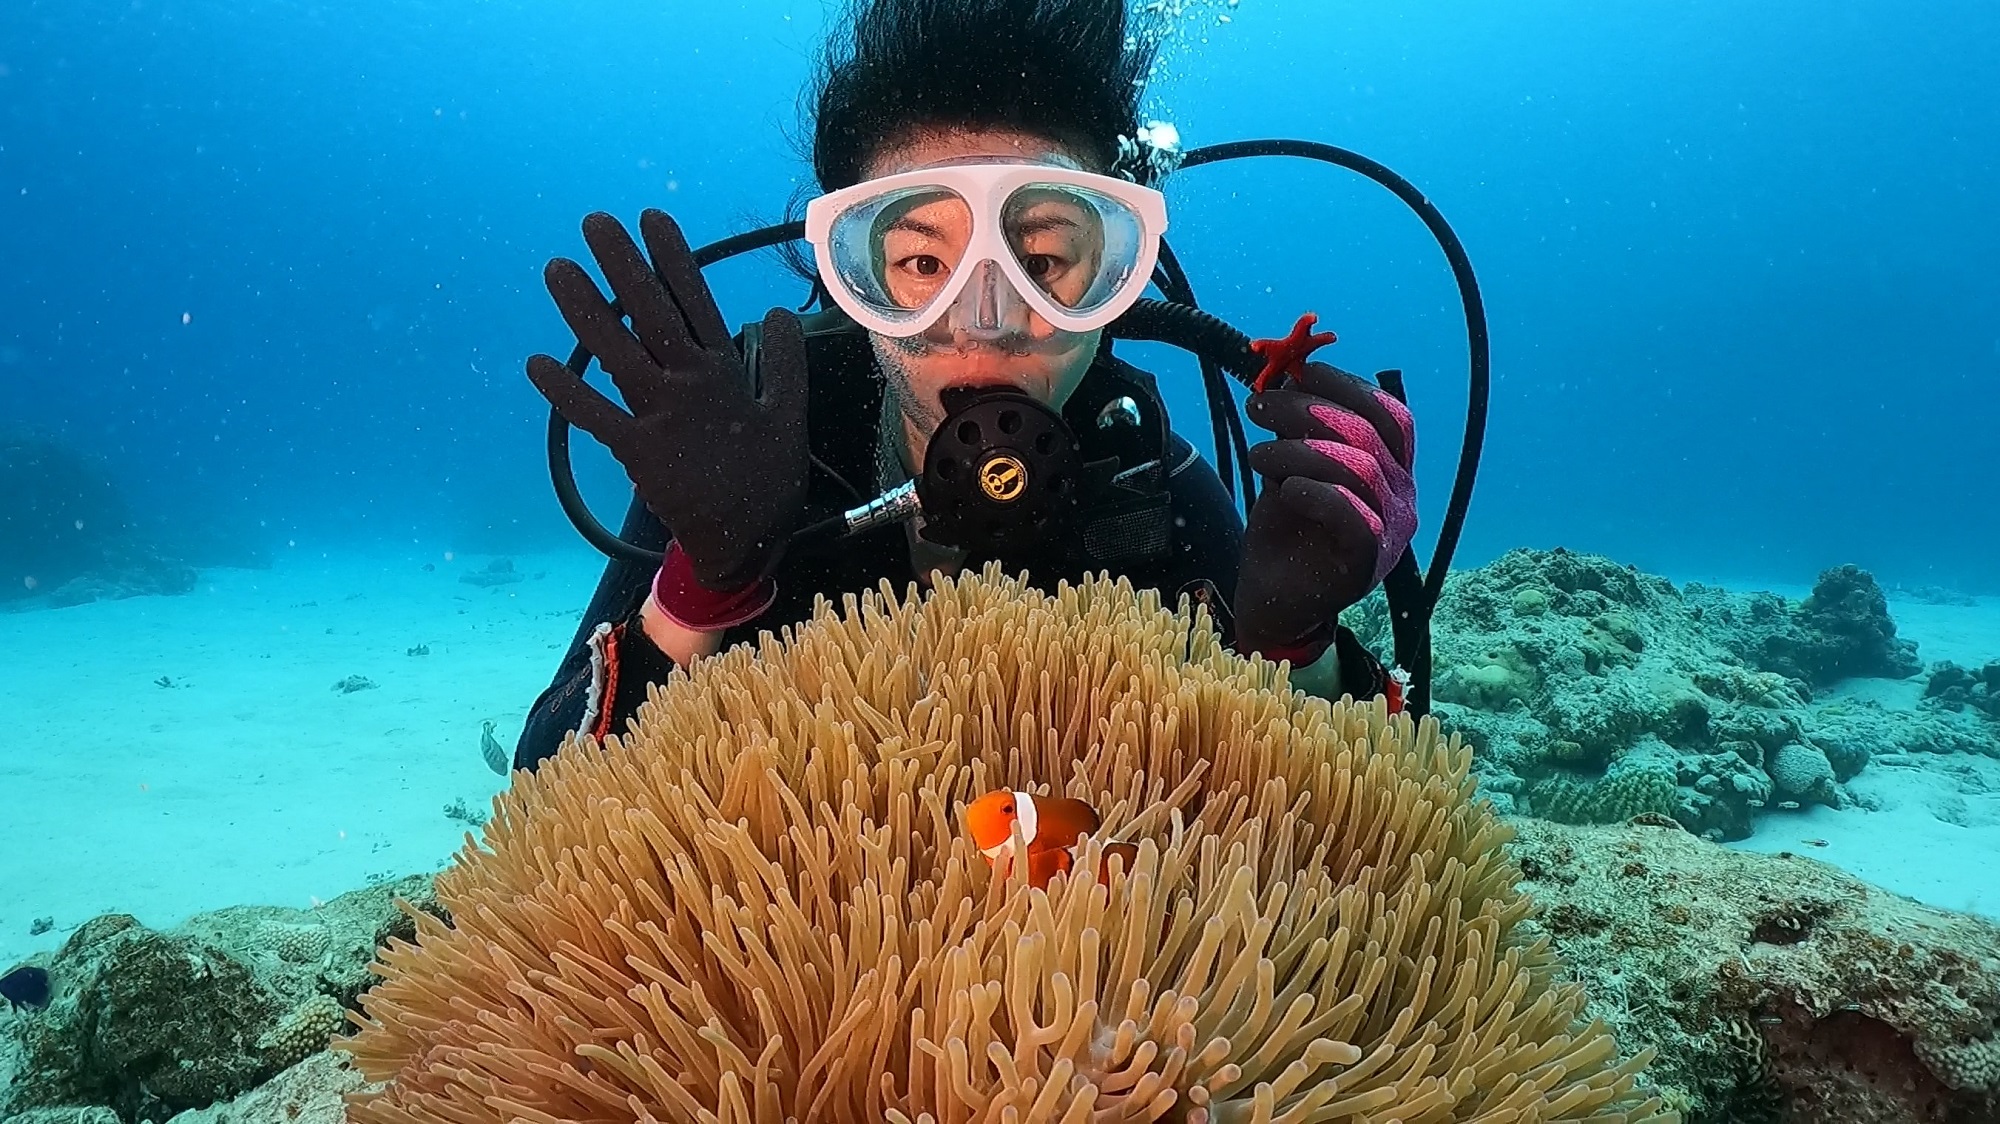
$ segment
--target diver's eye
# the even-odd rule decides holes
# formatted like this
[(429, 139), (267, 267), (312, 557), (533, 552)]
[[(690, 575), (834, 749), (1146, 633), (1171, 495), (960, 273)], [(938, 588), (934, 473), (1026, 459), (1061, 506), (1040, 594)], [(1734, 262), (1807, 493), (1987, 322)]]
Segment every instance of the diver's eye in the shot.
[(1043, 254), (1035, 254), (1026, 256), (1022, 261), (1022, 265), (1031, 278), (1041, 279), (1056, 271), (1059, 264), (1058, 260), (1051, 255)]
[(945, 269), (944, 263), (936, 257), (931, 255), (918, 255), (910, 260), (910, 268), (921, 276), (929, 277), (941, 274)]

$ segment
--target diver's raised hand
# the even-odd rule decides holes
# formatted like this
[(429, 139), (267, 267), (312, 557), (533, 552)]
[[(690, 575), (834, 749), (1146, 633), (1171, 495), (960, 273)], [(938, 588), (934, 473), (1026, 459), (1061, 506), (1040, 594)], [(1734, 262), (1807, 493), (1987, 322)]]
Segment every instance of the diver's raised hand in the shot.
[(583, 236), (631, 326), (627, 326), (579, 264), (557, 257), (546, 265), (545, 282), (567, 324), (607, 372), (630, 410), (620, 408), (552, 356), (537, 354), (527, 362), (527, 377), (563, 417), (604, 444), (622, 464), (641, 498), (688, 557), (698, 581), (709, 589), (730, 590), (753, 584), (774, 570), (802, 509), (807, 481), (806, 357), (803, 333), (795, 315), (777, 307), (766, 314), (755, 387), (679, 226), (663, 210), (647, 209), (639, 222), (651, 266), (615, 217), (598, 211), (583, 220)]
[(1233, 605), (1239, 648), (1310, 664), (1329, 641), (1337, 613), (1361, 599), (1392, 569), (1413, 538), (1417, 524), (1413, 463), (1415, 438), (1412, 417), (1402, 403), (1373, 384), (1324, 364), (1308, 363), (1294, 389), (1271, 390), (1252, 395), (1246, 406), (1250, 419), (1278, 436), (1249, 450), (1251, 463), (1266, 482), (1248, 517), (1242, 561)]

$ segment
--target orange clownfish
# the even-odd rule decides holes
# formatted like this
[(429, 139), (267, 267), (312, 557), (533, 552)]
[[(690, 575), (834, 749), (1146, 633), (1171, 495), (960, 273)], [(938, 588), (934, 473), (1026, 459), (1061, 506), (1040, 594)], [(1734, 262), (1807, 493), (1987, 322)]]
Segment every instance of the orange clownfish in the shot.
[[(1027, 874), (1031, 885), (1044, 889), (1057, 872), (1070, 870), (1077, 857), (1077, 847), (1101, 825), (1098, 815), (1087, 802), (1071, 798), (1037, 796), (1021, 791), (998, 790), (984, 795), (968, 806), (966, 816), (973, 841), (993, 864), (1011, 852), (1013, 827), (1018, 823), (1028, 856)], [(1122, 857), (1125, 870), (1130, 871), (1137, 861), (1138, 845), (1127, 842), (1111, 842), (1103, 845), (1106, 859), (1115, 854)]]

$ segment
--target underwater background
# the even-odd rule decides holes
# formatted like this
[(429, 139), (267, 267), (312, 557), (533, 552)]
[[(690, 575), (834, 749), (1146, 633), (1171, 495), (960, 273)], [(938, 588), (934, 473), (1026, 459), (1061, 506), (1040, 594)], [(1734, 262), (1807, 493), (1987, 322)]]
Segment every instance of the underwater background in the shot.
[[(1567, 543), (1655, 569), (1803, 580), (1834, 560), (1859, 563), (1885, 580), (2000, 592), (2000, 520), (1979, 517), (1992, 498), (2000, 396), (2000, 222), (2000, 106), (1991, 96), (2000, 14), (1981, 3), (1346, 4), (1251, 0), (1187, 4), (1148, 103), (1188, 144), (1293, 136), (1339, 144), (1387, 163), (1429, 194), (1466, 242), (1488, 306), (1495, 355), (1493, 420), (1463, 560), (1474, 565), (1513, 545)], [(546, 411), (521, 372), (526, 355), (569, 346), (539, 273), (549, 256), (582, 256), (581, 216), (669, 208), (699, 243), (778, 218), (809, 169), (796, 155), (796, 98), (823, 22), (819, 3), (209, 3), (15, 1), (0, 16), (2, 143), (0, 414), (105, 457), (138, 513), (249, 550), (574, 547), (547, 485), (540, 440)], [(1442, 256), (1416, 219), (1382, 188), (1342, 170), (1276, 157), (1192, 170), (1171, 186), (1171, 234), (1203, 304), (1253, 333), (1277, 334), (1307, 308), (1341, 336), (1326, 357), (1353, 370), (1405, 369), (1423, 422), (1427, 545), (1448, 487), (1464, 393), (1462, 316)], [(740, 323), (805, 295), (765, 254), (712, 272), (726, 315)], [(1208, 432), (1191, 364), (1161, 363), (1176, 422), (1205, 449)], [(598, 505), (618, 509), (616, 466), (585, 459)]]
[[(817, 2), (9, 0), (0, 10), (0, 763), (0, 969), (47, 959), (94, 916), (125, 912), (154, 927), (239, 903), (303, 908), (439, 867), (507, 784), (482, 761), (482, 732), (508, 748), (571, 638), (604, 563), (561, 514), (546, 471), (547, 406), (522, 373), (526, 356), (574, 346), (540, 279), (551, 256), (589, 260), (578, 229), (585, 213), (669, 209), (698, 244), (780, 219), (811, 178), (798, 146), (799, 96), (829, 11)], [(1172, 26), (1146, 105), (1190, 146), (1279, 136), (1337, 144), (1383, 162), (1426, 192), (1466, 243), (1492, 327), (1492, 400), (1483, 458), (1438, 637), (1441, 714), (1473, 739), (1496, 800), (1518, 814), (1606, 824), (1654, 810), (1739, 851), (1797, 851), (1940, 909), (2000, 920), (2000, 278), (1999, 6), (1976, 2), (1408, 2), (1156, 0)], [(1381, 187), (1340, 169), (1275, 157), (1194, 169), (1167, 182), (1172, 243), (1203, 306), (1253, 335), (1279, 336), (1308, 309), (1340, 340), (1317, 356), (1353, 371), (1403, 370), (1419, 426), (1420, 560), (1430, 556), (1450, 489), (1467, 405), (1465, 323), (1445, 259), (1418, 219)], [(807, 294), (768, 252), (709, 271), (725, 316), (739, 325)], [(1194, 361), (1161, 346), (1119, 348), (1160, 376), (1177, 430), (1209, 453), (1210, 425)], [(572, 444), (585, 495), (614, 526), (630, 490), (610, 456), (581, 437)], [(1590, 660), (1590, 690), (1569, 687), (1523, 630)], [(1561, 615), (1578, 587), (1600, 591), (1589, 610)]]

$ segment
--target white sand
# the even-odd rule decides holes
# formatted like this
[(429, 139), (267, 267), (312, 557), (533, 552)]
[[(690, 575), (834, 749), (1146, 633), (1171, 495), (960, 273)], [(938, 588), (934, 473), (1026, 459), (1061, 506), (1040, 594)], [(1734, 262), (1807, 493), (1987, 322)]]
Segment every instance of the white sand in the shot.
[[(102, 912), (127, 912), (150, 926), (172, 925), (189, 914), (235, 904), (308, 905), (366, 885), (371, 877), (436, 870), (461, 846), (468, 827), (443, 812), (455, 799), (483, 814), (503, 782), (481, 758), (481, 721), (491, 720), (509, 752), (529, 706), (551, 677), (600, 572), (601, 558), (581, 552), (513, 558), (524, 581), (484, 589), (457, 580), (491, 560), (485, 556), (285, 558), (274, 570), (208, 570), (195, 592), (0, 615), (0, 798), (0, 971), (30, 951), (58, 945), (77, 925)], [(379, 687), (345, 694), (332, 686), (352, 674), (368, 677)], [(30, 935), (37, 918), (52, 919), (52, 931)]]
[[(2000, 920), (2000, 759), (1962, 754), (1919, 754), (1876, 760), (1842, 787), (1853, 802), (1842, 810), (1819, 806), (1792, 811), (1777, 810), (1759, 820), (1754, 836), (1731, 845), (1759, 852), (1793, 851), (1832, 863), (1870, 882), (1928, 904)], [(1890, 611), (1901, 637), (1916, 641), (1924, 665), (1947, 659), (1974, 669), (2000, 656), (2000, 598), (1984, 597), (1971, 606), (1930, 604), (1890, 598)], [(1906, 680), (1855, 680), (1841, 685), (1828, 696), (1870, 700), (1890, 709), (1914, 709), (1923, 695), (1923, 675)], [(1783, 588), (1773, 590), (1800, 599), (1808, 590)]]
[[(488, 557), (287, 557), (271, 571), (208, 571), (195, 593), (0, 615), (0, 847), (0, 970), (33, 951), (57, 946), (80, 923), (102, 912), (129, 912), (148, 925), (168, 926), (193, 913), (247, 902), (307, 906), (385, 876), (435, 870), (461, 847), (467, 827), (443, 812), (454, 800), (483, 813), (502, 781), (480, 758), (481, 720), (492, 720), (509, 751), (531, 701), (547, 683), (601, 571), (601, 558), (581, 551), (513, 559), (528, 580), (487, 589), (458, 581)], [(1848, 788), (1878, 810), (1821, 808), (1768, 818), (1744, 848), (1809, 852), (1883, 886), (1943, 907), (2000, 914), (2000, 761), (1959, 756), (1869, 769)], [(1972, 608), (1894, 603), (1903, 634), (1919, 640), (1921, 656), (1975, 665), (2000, 654), (2000, 598)], [(1911, 683), (1855, 688), (1909, 706), (1920, 688)], [(352, 674), (371, 678), (378, 688), (342, 694), (332, 684)], [(35, 919), (51, 918), (51, 930), (31, 936)]]
[(1904, 760), (1875, 761), (1843, 787), (1855, 804), (1838, 810), (1823, 806), (1775, 812), (1760, 819), (1754, 836), (1731, 846), (1766, 853), (1789, 851), (1831, 863), (1871, 883), (1933, 906), (1978, 914), (2000, 922), (2000, 759), (1960, 754), (1940, 755), (1918, 754)]

